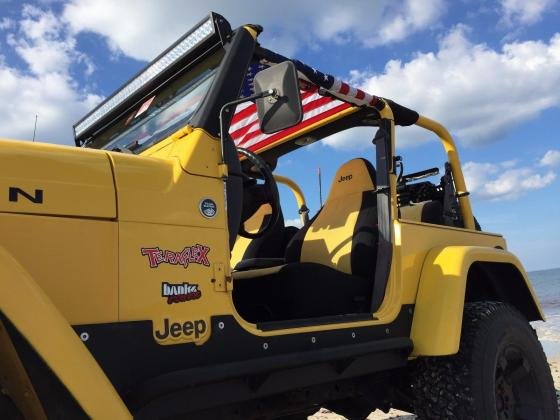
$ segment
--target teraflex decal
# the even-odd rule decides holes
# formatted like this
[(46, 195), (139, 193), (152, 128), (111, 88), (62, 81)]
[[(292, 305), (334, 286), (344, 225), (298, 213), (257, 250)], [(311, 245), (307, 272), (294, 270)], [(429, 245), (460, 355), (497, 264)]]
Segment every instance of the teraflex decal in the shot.
[(207, 255), (212, 250), (208, 247), (200, 244), (185, 247), (182, 251), (163, 250), (158, 247), (145, 248), (141, 248), (141, 255), (148, 257), (149, 268), (157, 268), (160, 264), (181, 265), (186, 269), (191, 263), (202, 265), (207, 267), (211, 266)]
[(166, 300), (168, 304), (178, 303), (183, 302), (194, 300), (201, 298), (202, 294), (199, 288), (198, 284), (183, 283), (177, 284), (162, 282), (162, 295)]

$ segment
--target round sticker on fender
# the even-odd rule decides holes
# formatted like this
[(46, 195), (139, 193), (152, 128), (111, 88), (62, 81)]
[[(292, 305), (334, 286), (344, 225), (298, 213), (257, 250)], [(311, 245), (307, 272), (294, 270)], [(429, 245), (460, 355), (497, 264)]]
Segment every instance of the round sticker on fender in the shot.
[(215, 202), (211, 199), (207, 198), (200, 201), (199, 207), (201, 214), (206, 218), (213, 218), (217, 213), (217, 206)]

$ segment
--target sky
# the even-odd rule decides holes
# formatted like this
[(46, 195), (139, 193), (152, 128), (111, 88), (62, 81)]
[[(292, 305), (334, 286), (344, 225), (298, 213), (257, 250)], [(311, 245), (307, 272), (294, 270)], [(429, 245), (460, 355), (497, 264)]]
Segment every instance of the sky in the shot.
[[(34, 2), (0, 0), (0, 138), (31, 139), (37, 114), (36, 140), (73, 146), (72, 125), (207, 14), (211, 10), (223, 14), (235, 27), (245, 23), (258, 23), (265, 27), (260, 39), (261, 45), (298, 59), (376, 95), (388, 97), (446, 125), (457, 142), (475, 215), (484, 230), (504, 234), (510, 248), (530, 270), (560, 267), (560, 0), (350, 0), (345, 2), (325, 0), (248, 1), (120, 0), (41, 0)], [(371, 129), (355, 129), (331, 137), (281, 158), (276, 172), (292, 177), (303, 189), (313, 214), (319, 207), (317, 168), (321, 167), (324, 198), (338, 166), (355, 157), (374, 159)], [(434, 136), (415, 127), (397, 128), (397, 153), (403, 156), (405, 172), (443, 166), (445, 154)], [(281, 188), (284, 216), (292, 222), (297, 218), (297, 208), (288, 190)]]

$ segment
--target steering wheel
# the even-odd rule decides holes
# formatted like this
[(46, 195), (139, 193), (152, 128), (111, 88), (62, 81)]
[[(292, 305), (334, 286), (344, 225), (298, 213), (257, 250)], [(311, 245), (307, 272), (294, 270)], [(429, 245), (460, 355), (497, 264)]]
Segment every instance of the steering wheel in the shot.
[(271, 170), (265, 160), (258, 155), (244, 148), (236, 148), (239, 154), (246, 157), (251, 164), (257, 169), (262, 176), (264, 180), (263, 186), (266, 198), (266, 202), (270, 204), (271, 208), (271, 214), (266, 225), (257, 232), (248, 232), (245, 230), (244, 223), (241, 223), (238, 233), (241, 236), (251, 239), (255, 239), (263, 236), (276, 224), (279, 218), (280, 210), (280, 200), (277, 185)]

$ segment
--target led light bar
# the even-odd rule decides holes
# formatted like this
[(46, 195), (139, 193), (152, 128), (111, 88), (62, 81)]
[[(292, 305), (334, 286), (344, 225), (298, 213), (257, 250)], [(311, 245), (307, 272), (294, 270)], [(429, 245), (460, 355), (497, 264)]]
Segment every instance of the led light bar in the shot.
[(101, 104), (85, 118), (74, 126), (75, 136), (77, 138), (110, 112), (136, 93), (144, 86), (155, 79), (160, 74), (187, 54), (196, 47), (215, 34), (216, 31), (213, 20), (213, 13), (209, 18), (193, 30), (188, 33), (166, 52), (165, 52), (153, 62), (143, 71), (129, 82), (120, 90)]

